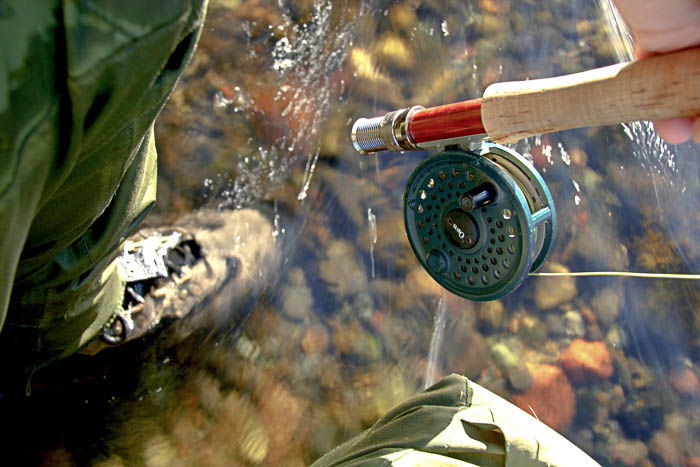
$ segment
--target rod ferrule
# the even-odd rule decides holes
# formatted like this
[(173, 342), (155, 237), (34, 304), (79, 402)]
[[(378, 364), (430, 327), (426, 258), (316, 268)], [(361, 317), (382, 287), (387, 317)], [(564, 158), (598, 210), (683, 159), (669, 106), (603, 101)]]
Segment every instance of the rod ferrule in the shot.
[(354, 148), (361, 154), (368, 154), (385, 150), (403, 151), (419, 149), (408, 132), (408, 123), (413, 113), (424, 108), (419, 106), (402, 109), (388, 113), (382, 117), (366, 118), (360, 118), (353, 125), (351, 137)]

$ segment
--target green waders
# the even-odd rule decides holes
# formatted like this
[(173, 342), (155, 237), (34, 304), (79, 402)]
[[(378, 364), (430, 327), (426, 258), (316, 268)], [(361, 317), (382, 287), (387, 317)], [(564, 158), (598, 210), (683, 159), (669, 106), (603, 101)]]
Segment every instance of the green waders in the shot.
[(125, 283), (114, 261), (124, 239), (134, 231), (156, 199), (156, 157), (152, 125), (194, 49), (206, 10), (206, 0), (0, 0), (0, 245), (0, 345), (6, 363), (29, 372), (78, 350), (95, 336), (121, 306)]
[(311, 467), (348, 466), (489, 466), (523, 467), (564, 466), (588, 467), (599, 465), (582, 451), (556, 432), (509, 402), (462, 376), (451, 374), (422, 393), (409, 399), (390, 411), (365, 432), (336, 448), (316, 461)]

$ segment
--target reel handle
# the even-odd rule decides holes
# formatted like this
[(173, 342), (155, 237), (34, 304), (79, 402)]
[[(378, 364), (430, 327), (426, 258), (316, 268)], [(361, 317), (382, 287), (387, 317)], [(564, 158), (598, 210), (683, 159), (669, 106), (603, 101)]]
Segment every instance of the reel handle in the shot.
[(483, 125), (490, 138), (495, 142), (510, 143), (526, 137), (568, 129), (614, 124), (639, 120), (659, 120), (700, 115), (700, 48), (694, 48), (640, 60), (558, 77), (524, 81), (499, 83), (488, 86), (482, 98), (481, 113)]

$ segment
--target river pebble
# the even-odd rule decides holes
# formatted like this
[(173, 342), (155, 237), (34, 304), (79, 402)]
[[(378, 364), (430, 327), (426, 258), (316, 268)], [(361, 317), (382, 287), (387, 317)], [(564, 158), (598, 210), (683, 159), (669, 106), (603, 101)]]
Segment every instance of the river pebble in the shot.
[[(538, 308), (544, 310), (568, 303), (577, 295), (576, 280), (574, 277), (538, 277), (536, 281), (535, 290), (535, 301)], [(563, 273), (568, 273), (569, 269), (565, 265), (549, 262), (542, 272)]]
[(599, 321), (606, 327), (612, 325), (618, 317), (622, 301), (619, 288), (615, 287), (606, 287), (597, 292), (591, 300), (591, 305), (596, 314)]
[(311, 291), (307, 283), (304, 271), (300, 268), (293, 268), (288, 274), (289, 281), (282, 293), (282, 307), (285, 314), (289, 317), (298, 320), (307, 320), (312, 318), (312, 313), (314, 301)]
[(565, 430), (572, 421), (576, 411), (576, 402), (573, 390), (565, 374), (558, 366), (544, 364), (536, 367), (531, 370), (534, 383), (526, 392), (514, 395), (510, 398), (512, 402), (526, 412), (533, 413), (542, 422), (559, 431)]
[(563, 318), (565, 333), (568, 337), (579, 338), (584, 337), (586, 332), (584, 320), (579, 312), (575, 310), (569, 310), (564, 313)]
[(611, 377), (613, 373), (612, 359), (605, 343), (601, 342), (592, 342), (581, 339), (574, 339), (567, 349), (560, 356), (559, 361), (562, 367), (569, 377), (572, 382), (579, 383), (585, 382), (599, 378), (606, 379)]
[(477, 309), (479, 324), (479, 328), (486, 333), (490, 333), (500, 329), (505, 317), (505, 305), (499, 300), (492, 300), (494, 301), (483, 302), (479, 303)]

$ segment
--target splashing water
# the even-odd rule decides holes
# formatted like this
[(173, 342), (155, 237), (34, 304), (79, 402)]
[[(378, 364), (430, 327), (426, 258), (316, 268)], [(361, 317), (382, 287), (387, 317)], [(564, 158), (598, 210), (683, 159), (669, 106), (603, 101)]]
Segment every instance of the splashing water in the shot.
[(367, 213), (369, 229), (370, 241), (370, 247), (371, 269), (371, 277), (375, 279), (375, 265), (374, 250), (374, 246), (377, 242), (377, 223), (375, 214), (372, 213), (372, 209), (368, 207)]
[[(308, 21), (299, 24), (295, 19), (295, 6), (287, 2), (278, 2), (282, 23), (271, 29), (287, 32), (272, 45), (270, 69), (279, 76), (280, 83), (272, 95), (268, 92), (260, 92), (256, 98), (250, 90), (237, 86), (237, 94), (246, 96), (245, 102), (250, 109), (259, 108), (261, 103), (272, 97), (272, 108), (280, 110), (266, 117), (266, 125), (283, 128), (273, 140), (262, 138), (256, 150), (239, 156), (235, 168), (235, 179), (224, 182), (219, 194), (219, 208), (241, 208), (267, 196), (284, 181), (300, 160), (306, 159), (303, 176), (297, 198), (302, 202), (306, 197), (320, 152), (320, 133), (330, 109), (346, 92), (343, 81), (337, 77), (337, 72), (343, 64), (352, 45), (356, 22), (348, 20), (349, 11), (347, 3), (316, 0), (312, 6)], [(235, 102), (217, 93), (214, 97), (214, 107), (225, 107)], [(258, 63), (260, 50), (251, 45), (246, 52), (251, 63)], [(252, 45), (254, 34), (250, 26), (244, 29)]]
[[(675, 155), (668, 146), (656, 133), (651, 122), (645, 121), (622, 123), (623, 131), (634, 144), (633, 154), (651, 171), (669, 176), (677, 174)], [(630, 61), (634, 59), (634, 47), (632, 37), (615, 6), (611, 0), (599, 0), (599, 9), (604, 20), (608, 24), (607, 32), (614, 48), (616, 57), (620, 61)]]
[(437, 365), (444, 336), (444, 332), (446, 321), (446, 316), (448, 307), (447, 302), (446, 292), (443, 292), (439, 300), (434, 319), (434, 326), (429, 349), (428, 360), (425, 376), (425, 380), (424, 387), (426, 388), (432, 385), (435, 381)]

